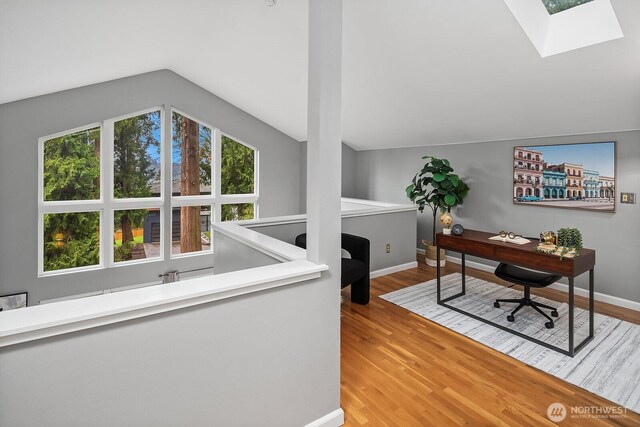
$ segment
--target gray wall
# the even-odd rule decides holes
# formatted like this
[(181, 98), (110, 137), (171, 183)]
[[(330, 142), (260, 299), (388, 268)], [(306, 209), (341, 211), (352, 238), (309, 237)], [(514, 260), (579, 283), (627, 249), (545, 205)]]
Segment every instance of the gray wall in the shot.
[(37, 279), (37, 142), (39, 137), (164, 104), (171, 105), (260, 149), (260, 215), (264, 217), (299, 213), (300, 175), (300, 144), (296, 141), (169, 70), (163, 70), (1, 105), (0, 112), (0, 294), (28, 291), (30, 303), (37, 303), (41, 300), (139, 283), (156, 281), (159, 273), (175, 269), (184, 270), (212, 265), (212, 256), (199, 256), (117, 268), (106, 274), (101, 270)]
[[(363, 216), (347, 217), (342, 219), (342, 232), (365, 237), (370, 240), (370, 271), (376, 271), (416, 261), (416, 253), (413, 241), (416, 231), (416, 211), (411, 211), (398, 212)], [(306, 223), (302, 222), (270, 225), (246, 226), (255, 231), (286, 242), (293, 244), (296, 236), (306, 231)], [(391, 244), (391, 253), (386, 253), (386, 244)]]
[[(618, 205), (617, 213), (607, 213), (531, 206), (515, 205), (512, 201), (512, 165), (513, 147), (517, 145), (537, 145), (617, 140), (617, 191), (640, 193), (640, 132), (621, 132), (606, 134), (575, 136), (440, 146), (429, 146), (413, 148), (357, 152), (357, 193), (359, 198), (401, 203), (408, 202), (404, 190), (414, 175), (424, 165), (423, 155), (432, 155), (449, 159), (456, 170), (472, 188), (465, 202), (453, 212), (455, 220), (468, 228), (491, 231), (512, 230), (527, 235), (537, 236), (540, 231), (570, 226), (579, 228), (583, 234), (584, 246), (597, 250), (596, 281), (596, 291), (640, 303), (640, 284), (636, 267), (640, 256), (640, 205)], [(431, 229), (429, 213), (419, 214), (416, 244), (420, 247), (420, 239), (430, 237)], [(581, 287), (586, 286), (585, 277), (576, 282)]]
[(235, 271), (271, 265), (281, 263), (278, 260), (260, 251), (242, 243), (224, 234), (214, 230), (213, 234), (215, 243), (214, 260), (215, 267), (214, 274), (222, 274)]
[(114, 426), (303, 426), (339, 409), (339, 284), (332, 289), (323, 278), (97, 328), (0, 348), (0, 425), (16, 427), (47, 426), (51, 427)]
[(355, 198), (357, 194), (357, 176), (356, 172), (357, 164), (357, 152), (347, 145), (343, 143), (342, 146), (342, 196)]
[[(356, 169), (357, 161), (357, 152), (343, 142), (342, 147), (341, 182), (342, 190), (341, 195), (344, 197), (356, 197), (357, 193), (356, 185), (357, 181)], [(307, 187), (306, 183), (307, 175), (307, 141), (301, 142), (300, 161), (300, 213), (306, 213), (306, 193)]]

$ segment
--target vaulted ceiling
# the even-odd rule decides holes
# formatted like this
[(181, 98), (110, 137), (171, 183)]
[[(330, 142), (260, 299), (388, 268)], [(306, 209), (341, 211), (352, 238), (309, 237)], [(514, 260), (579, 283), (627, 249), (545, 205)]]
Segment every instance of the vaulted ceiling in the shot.
[[(611, 0), (625, 37), (542, 59), (503, 0), (344, 0), (343, 140), (358, 150), (640, 129), (640, 0)], [(155, 70), (168, 68), (296, 139), (306, 140), (307, 64), (307, 0), (278, 0), (277, 6), (268, 7), (263, 0), (34, 0), (14, 1), (0, 0), (0, 103), (7, 102)]]

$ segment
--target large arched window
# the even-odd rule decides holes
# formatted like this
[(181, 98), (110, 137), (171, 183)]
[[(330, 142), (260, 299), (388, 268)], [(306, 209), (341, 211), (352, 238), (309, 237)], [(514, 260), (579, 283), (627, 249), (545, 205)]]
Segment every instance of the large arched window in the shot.
[[(39, 193), (38, 197), (39, 239), (39, 276), (143, 262), (212, 251), (210, 223), (216, 220), (256, 219), (258, 211), (258, 151), (214, 127), (169, 107), (157, 107), (40, 138), (39, 143)], [(166, 119), (170, 117), (171, 141), (165, 145), (164, 133)], [(170, 216), (169, 227), (164, 226), (163, 217)]]

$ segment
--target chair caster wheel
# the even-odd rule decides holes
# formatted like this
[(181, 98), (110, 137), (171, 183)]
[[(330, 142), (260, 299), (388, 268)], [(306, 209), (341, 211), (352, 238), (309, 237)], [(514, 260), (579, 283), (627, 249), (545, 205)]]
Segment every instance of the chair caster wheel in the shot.
[(494, 307), (496, 308), (500, 308), (500, 304), (498, 302), (494, 302)]
[(515, 317), (513, 315), (509, 315), (508, 314), (507, 319), (509, 322), (513, 322), (515, 321)]
[(554, 327), (554, 323), (552, 322), (546, 322), (545, 325), (546, 328), (549, 329), (553, 329)]
[(551, 312), (551, 316), (553, 317), (557, 317), (559, 316), (557, 310), (556, 312), (555, 310)]

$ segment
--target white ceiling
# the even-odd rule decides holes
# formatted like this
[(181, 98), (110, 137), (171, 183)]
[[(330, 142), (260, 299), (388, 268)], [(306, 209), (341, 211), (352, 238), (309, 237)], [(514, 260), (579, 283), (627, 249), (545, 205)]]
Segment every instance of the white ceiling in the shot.
[[(502, 0), (344, 0), (344, 37), (343, 134), (345, 142), (358, 150), (640, 129), (640, 0), (612, 0), (625, 38), (542, 59)], [(264, 0), (34, 0), (14, 1), (0, 0), (0, 104), (167, 67), (296, 139), (306, 140), (307, 24), (307, 0), (279, 0), (275, 7), (267, 7)]]

